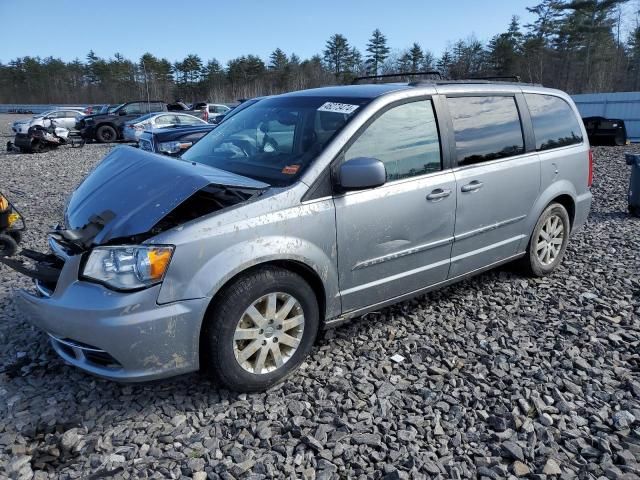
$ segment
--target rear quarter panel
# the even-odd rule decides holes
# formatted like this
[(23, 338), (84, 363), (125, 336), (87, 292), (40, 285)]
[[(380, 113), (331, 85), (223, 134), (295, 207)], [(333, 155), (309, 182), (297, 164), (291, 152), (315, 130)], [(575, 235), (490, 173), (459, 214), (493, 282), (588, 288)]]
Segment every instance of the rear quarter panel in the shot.
[[(583, 142), (580, 144), (538, 152), (541, 169), (541, 187), (540, 194), (532, 209), (532, 213), (528, 218), (527, 230), (531, 234), (539, 217), (549, 203), (561, 195), (567, 195), (571, 197), (576, 207), (574, 222), (572, 232), (580, 228), (586, 219), (591, 202), (591, 195), (588, 185), (589, 166), (588, 159), (590, 146), (588, 140), (587, 133), (575, 104), (567, 94), (559, 90), (539, 88), (523, 88), (523, 93), (553, 95), (561, 98), (570, 106), (577, 120), (582, 132)], [(527, 247), (528, 238), (521, 245), (521, 251)]]

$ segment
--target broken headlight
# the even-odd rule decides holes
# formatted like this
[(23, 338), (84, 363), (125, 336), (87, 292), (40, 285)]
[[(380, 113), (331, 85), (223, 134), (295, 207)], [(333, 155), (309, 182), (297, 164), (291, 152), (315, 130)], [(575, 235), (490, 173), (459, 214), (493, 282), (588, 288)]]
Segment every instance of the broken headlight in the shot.
[(192, 146), (193, 142), (170, 141), (172, 142), (165, 142), (159, 143), (158, 148), (159, 151), (165, 153), (174, 154), (179, 152)]
[(92, 250), (84, 266), (82, 276), (88, 279), (102, 283), (109, 287), (119, 290), (133, 290), (147, 287), (161, 282), (168, 267), (174, 250), (174, 246), (116, 246), (114, 247), (97, 247)]

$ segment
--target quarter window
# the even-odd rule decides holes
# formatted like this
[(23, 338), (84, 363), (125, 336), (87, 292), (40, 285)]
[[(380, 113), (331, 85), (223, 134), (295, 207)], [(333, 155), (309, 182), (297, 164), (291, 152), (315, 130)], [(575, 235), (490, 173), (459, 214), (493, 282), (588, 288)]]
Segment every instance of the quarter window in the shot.
[(539, 94), (525, 94), (525, 98), (531, 115), (536, 143), (536, 150), (539, 151), (582, 143), (583, 139), (581, 129), (575, 114), (568, 104), (561, 98), (549, 95)]
[(455, 137), (458, 166), (468, 165), (507, 157), (524, 153), (524, 143), (519, 114), (514, 97), (506, 96), (483, 96), (481, 97), (462, 97), (448, 98), (448, 103), (453, 123)]
[(155, 123), (155, 124), (159, 126), (176, 125), (178, 122), (175, 115), (161, 115), (156, 118)]
[(180, 124), (187, 125), (196, 125), (204, 123), (200, 120), (200, 119), (190, 115), (180, 115), (177, 117), (179, 120)]
[(378, 159), (384, 163), (388, 181), (416, 176), (441, 170), (441, 159), (439, 138), (434, 111), (431, 101), (423, 100), (400, 105), (392, 108), (373, 121), (349, 148), (345, 155), (345, 160), (361, 157), (370, 157)]

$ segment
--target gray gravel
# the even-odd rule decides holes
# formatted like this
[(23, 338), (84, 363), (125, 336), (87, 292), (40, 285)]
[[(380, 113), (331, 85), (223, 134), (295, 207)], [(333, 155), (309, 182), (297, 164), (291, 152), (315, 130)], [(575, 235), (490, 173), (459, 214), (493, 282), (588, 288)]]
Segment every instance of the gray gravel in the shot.
[[(152, 384), (121, 385), (98, 379), (65, 365), (49, 348), (44, 334), (31, 327), (15, 305), (13, 291), (28, 282), (0, 266), (0, 466), (10, 478), (210, 478), (319, 478), (533, 478), (628, 479), (640, 477), (640, 222), (626, 215), (627, 170), (622, 153), (629, 150), (640, 152), (640, 146), (597, 148), (593, 209), (586, 228), (574, 236), (559, 272), (545, 279), (528, 279), (505, 267), (438, 292), (376, 312), (339, 329), (322, 333), (311, 358), (288, 381), (264, 394), (240, 395), (221, 390), (197, 374)], [(41, 155), (0, 154), (0, 190), (8, 191), (31, 223), (25, 242), (30, 247), (45, 248), (44, 235), (49, 226), (59, 221), (65, 197), (110, 147), (90, 144), (82, 150), (64, 149)], [(10, 116), (0, 116), (4, 136)]]

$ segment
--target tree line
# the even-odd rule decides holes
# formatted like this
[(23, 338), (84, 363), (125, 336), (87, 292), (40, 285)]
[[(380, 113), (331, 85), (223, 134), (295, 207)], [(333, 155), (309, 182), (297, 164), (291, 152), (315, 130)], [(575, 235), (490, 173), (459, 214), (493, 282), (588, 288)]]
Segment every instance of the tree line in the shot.
[(622, 6), (629, 0), (543, 0), (528, 10), (535, 15), (532, 23), (523, 25), (515, 15), (505, 31), (483, 43), (472, 36), (453, 43), (438, 57), (418, 42), (400, 50), (391, 48), (385, 35), (378, 29), (374, 30), (363, 52), (350, 43), (345, 35), (336, 33), (327, 40), (321, 52), (305, 60), (277, 47), (266, 60), (251, 54), (234, 58), (224, 65), (214, 58), (206, 61), (193, 53), (174, 63), (147, 52), (135, 62), (117, 53), (111, 58), (100, 58), (91, 50), (85, 59), (66, 62), (58, 58), (22, 57), (0, 64), (0, 103), (115, 103), (136, 98), (146, 98), (168, 100), (231, 102), (237, 99), (333, 84), (349, 83), (357, 76), (436, 70), (446, 78), (457, 79), (476, 77), (519, 75), (523, 81), (542, 84), (574, 93), (640, 90), (640, 25), (638, 21), (628, 34), (623, 34)]

